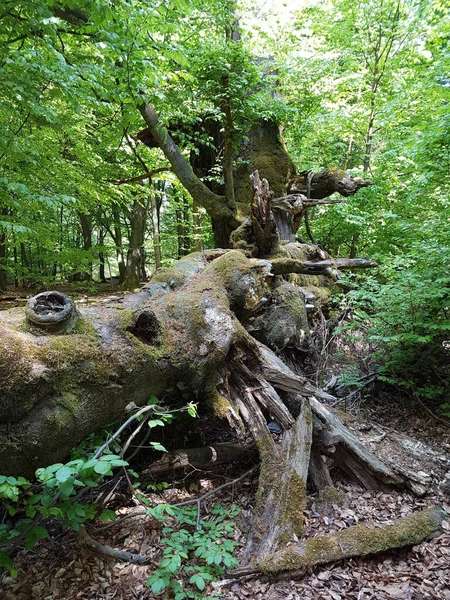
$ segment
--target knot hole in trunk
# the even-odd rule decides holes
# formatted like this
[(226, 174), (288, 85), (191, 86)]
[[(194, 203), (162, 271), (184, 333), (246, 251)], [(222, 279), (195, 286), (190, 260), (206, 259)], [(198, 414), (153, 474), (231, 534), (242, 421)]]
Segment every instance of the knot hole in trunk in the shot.
[(161, 333), (161, 326), (154, 312), (148, 310), (144, 310), (138, 316), (134, 325), (126, 328), (130, 332), (144, 343), (155, 346), (159, 345)]

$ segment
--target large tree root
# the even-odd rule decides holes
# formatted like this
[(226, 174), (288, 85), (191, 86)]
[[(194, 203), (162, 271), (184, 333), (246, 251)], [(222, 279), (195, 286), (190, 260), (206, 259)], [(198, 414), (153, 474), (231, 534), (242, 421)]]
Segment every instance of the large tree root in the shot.
[(272, 576), (286, 573), (292, 576), (301, 576), (309, 569), (319, 565), (337, 561), (346, 558), (374, 554), (392, 549), (418, 544), (442, 533), (441, 524), (446, 515), (440, 507), (434, 507), (399, 519), (391, 525), (379, 528), (370, 528), (364, 525), (356, 525), (331, 536), (319, 536), (290, 545), (254, 564), (238, 568), (229, 575), (236, 577), (261, 573)]

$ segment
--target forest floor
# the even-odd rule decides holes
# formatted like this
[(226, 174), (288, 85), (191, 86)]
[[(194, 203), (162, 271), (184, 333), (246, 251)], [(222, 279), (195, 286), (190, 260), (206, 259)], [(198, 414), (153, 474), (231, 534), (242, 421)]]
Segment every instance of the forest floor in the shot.
[[(331, 469), (334, 482), (342, 497), (340, 503), (328, 502), (313, 494), (309, 496), (305, 519), (305, 536), (327, 535), (361, 522), (378, 527), (386, 525), (398, 518), (432, 505), (441, 505), (450, 514), (450, 428), (433, 416), (420, 404), (415, 406), (388, 388), (373, 385), (360, 393), (347, 395), (348, 400), (333, 409), (345, 423), (380, 459), (389, 465), (393, 460), (402, 470), (427, 476), (428, 489), (425, 495), (418, 497), (407, 491), (384, 493), (368, 491), (349, 481), (339, 471)], [(48, 539), (41, 540), (33, 550), (19, 552), (15, 562), (20, 571), (16, 579), (6, 576), (0, 588), (0, 598), (7, 600), (164, 600), (164, 594), (156, 596), (144, 584), (161, 560), (161, 525), (149, 516), (137, 515), (122, 521), (122, 517), (134, 512), (139, 503), (123, 472), (119, 472), (106, 483), (111, 492), (107, 507), (116, 510), (118, 521), (104, 530), (101, 522), (87, 528), (93, 537), (104, 544), (150, 557), (150, 565), (142, 566), (114, 561), (87, 548), (75, 532), (56, 527)], [(203, 591), (206, 599), (216, 592), (225, 600), (426, 600), (450, 600), (450, 518), (443, 522), (444, 533), (440, 537), (411, 548), (391, 551), (376, 556), (352, 559), (320, 567), (298, 580), (285, 579), (273, 582), (257, 577), (217, 583)], [(197, 497), (248, 470), (248, 464), (224, 466), (216, 471), (183, 473), (168, 479), (170, 487), (160, 494), (146, 494), (153, 503), (174, 503)], [(233, 503), (242, 510), (236, 521), (234, 538), (239, 544), (235, 554), (237, 558), (242, 551), (255, 500), (258, 477), (254, 475), (209, 497), (201, 506), (202, 517), (206, 519), (211, 505), (219, 503), (226, 508)], [(203, 416), (192, 429), (185, 446), (209, 445), (230, 439), (228, 430), (217, 421)], [(347, 347), (338, 341), (337, 347), (331, 348), (320, 370), (329, 376), (342, 374), (342, 356), (371, 356), (368, 347)], [(76, 294), (77, 303), (95, 302), (120, 293), (114, 283), (98, 285), (95, 290), (60, 290)], [(31, 294), (29, 290), (7, 293), (11, 300), (1, 299), (0, 310), (19, 305)], [(366, 375), (374, 369), (370, 362), (356, 368), (357, 375)], [(142, 456), (136, 470), (144, 469), (151, 458)]]
[[(413, 409), (387, 397), (379, 398), (353, 408), (353, 413), (345, 417), (346, 422), (374, 452), (384, 460), (392, 458), (413, 472), (423, 471), (430, 475), (430, 487), (426, 495), (420, 498), (405, 492), (379, 493), (367, 491), (348, 481), (338, 472), (333, 473), (337, 488), (344, 493), (345, 501), (341, 504), (327, 503), (312, 494), (308, 499), (305, 532), (307, 537), (332, 533), (358, 523), (368, 523), (376, 527), (388, 524), (397, 518), (438, 503), (450, 512), (450, 429), (437, 424), (420, 406)], [(95, 534), (96, 539), (107, 545), (150, 556), (153, 562), (146, 566), (121, 563), (97, 554), (83, 546), (74, 532), (56, 530), (51, 538), (41, 541), (34, 550), (20, 553), (16, 559), (21, 572), (16, 579), (6, 578), (0, 590), (0, 596), (6, 600), (108, 600), (113, 598), (122, 600), (164, 598), (155, 595), (145, 586), (145, 582), (159, 562), (161, 555), (158, 543), (161, 536), (160, 526), (151, 517), (140, 515), (115, 524), (106, 530)], [(344, 600), (425, 599), (450, 600), (450, 520), (445, 520), (443, 536), (414, 547), (390, 552), (371, 557), (351, 559), (318, 568), (301, 579), (270, 582), (258, 577), (234, 581), (214, 589), (223, 593), (224, 600)], [(220, 503), (225, 507), (234, 502), (243, 511), (236, 521), (235, 540), (244, 545), (246, 525), (251, 514), (257, 482), (256, 477), (223, 490), (209, 498), (202, 506), (202, 516), (206, 515), (211, 504)], [(236, 477), (236, 465), (231, 473), (227, 467), (220, 474), (204, 473), (194, 486), (190, 477), (189, 491), (175, 480), (162, 495), (165, 502), (175, 502), (199, 495), (223, 482), (223, 476)], [(136, 504), (124, 477), (117, 475), (113, 485), (120, 481), (109, 503), (121, 517), (133, 510)], [(210, 588), (203, 597), (210, 597), (214, 590)]]

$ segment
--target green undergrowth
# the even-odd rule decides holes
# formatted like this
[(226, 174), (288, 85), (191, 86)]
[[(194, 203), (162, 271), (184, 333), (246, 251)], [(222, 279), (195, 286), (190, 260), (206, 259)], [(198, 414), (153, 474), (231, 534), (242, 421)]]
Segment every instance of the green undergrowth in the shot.
[(233, 540), (234, 520), (241, 510), (234, 505), (227, 509), (216, 503), (210, 510), (208, 519), (198, 519), (197, 506), (174, 507), (169, 505), (159, 505), (146, 512), (165, 525), (162, 530), (163, 536), (159, 543), (162, 548), (163, 555), (158, 568), (153, 573), (146, 583), (155, 595), (168, 590), (174, 600), (212, 598), (219, 596), (213, 593), (205, 597), (205, 591), (209, 583), (219, 578), (225, 570), (235, 567), (238, 563), (233, 553), (238, 543)]
[[(232, 553), (238, 543), (233, 541), (234, 519), (240, 510), (234, 505), (226, 509), (217, 504), (210, 510), (207, 518), (201, 520), (196, 505), (177, 507), (162, 503), (152, 508), (146, 495), (137, 490), (142, 488), (138, 475), (121, 456), (121, 447), (135, 428), (146, 425), (151, 429), (165, 426), (173, 421), (177, 413), (186, 412), (191, 417), (197, 417), (196, 406), (192, 404), (170, 411), (160, 409), (157, 398), (152, 396), (148, 403), (148, 411), (144, 408), (126, 430), (112, 426), (98, 434), (94, 433), (73, 449), (69, 461), (65, 463), (57, 463), (38, 469), (34, 481), (20, 476), (0, 476), (0, 509), (4, 517), (0, 527), (0, 582), (5, 570), (17, 578), (18, 570), (14, 563), (14, 555), (19, 548), (31, 549), (41, 540), (50, 537), (51, 525), (58, 521), (63, 527), (79, 531), (82, 526), (96, 519), (107, 521), (116, 519), (116, 512), (103, 507), (90, 499), (89, 488), (96, 488), (118, 468), (126, 469), (128, 480), (134, 480), (132, 491), (141, 505), (147, 506), (147, 514), (161, 523), (163, 536), (160, 542), (162, 557), (159, 566), (147, 582), (155, 594), (168, 590), (176, 600), (203, 598), (206, 587), (226, 570), (238, 564)], [(160, 492), (169, 487), (165, 481), (148, 487), (149, 491)], [(158, 442), (146, 441), (155, 451), (166, 452), (165, 448)]]
[(353, 327), (363, 332), (364, 336), (374, 349), (374, 358), (379, 364), (379, 378), (405, 392), (415, 402), (421, 402), (433, 407), (439, 405), (443, 416), (450, 416), (450, 297), (450, 247), (431, 239), (413, 244), (408, 257), (396, 257), (381, 267), (377, 274), (360, 276), (347, 275), (341, 280), (352, 288), (341, 301), (352, 308), (353, 324), (347, 327), (351, 336)]

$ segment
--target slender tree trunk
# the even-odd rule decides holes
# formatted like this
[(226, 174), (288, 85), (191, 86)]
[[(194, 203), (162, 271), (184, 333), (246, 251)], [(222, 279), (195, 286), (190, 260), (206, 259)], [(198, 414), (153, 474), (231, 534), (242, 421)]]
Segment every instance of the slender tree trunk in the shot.
[(201, 215), (199, 211), (199, 206), (194, 200), (193, 205), (193, 227), (194, 249), (195, 252), (202, 252), (202, 230)]
[(5, 264), (6, 254), (7, 250), (6, 245), (6, 234), (2, 233), (0, 236), (0, 291), (7, 291), (7, 280), (6, 271), (3, 267)]
[(151, 214), (153, 233), (153, 246), (155, 262), (155, 268), (158, 269), (160, 268), (162, 263), (161, 246), (161, 242), (159, 224), (158, 206), (155, 191), (151, 189), (150, 196), (150, 200)]
[(114, 206), (112, 211), (114, 223), (114, 228), (113, 237), (116, 248), (116, 253), (119, 272), (119, 285), (123, 284), (125, 276), (125, 264), (123, 248), (122, 229), (121, 227), (120, 214), (118, 207)]
[[(99, 250), (99, 278), (102, 283), (106, 281), (105, 274), (105, 258), (103, 250)], [(104, 230), (102, 226), (100, 226), (99, 229), (98, 233), (98, 237), (99, 245), (102, 247), (104, 244)]]
[[(79, 213), (79, 217), (82, 230), (83, 240), (83, 249), (88, 253), (92, 248), (92, 225), (90, 216), (84, 213)], [(81, 275), (81, 279), (90, 281), (92, 278), (92, 262), (90, 261), (88, 265), (88, 270)]]
[(22, 285), (25, 286), (30, 284), (31, 280), (31, 274), (32, 268), (28, 256), (26, 247), (24, 242), (21, 242), (20, 245), (21, 264), (22, 276)]
[(182, 212), (181, 208), (176, 208), (175, 213), (176, 222), (177, 238), (177, 244), (178, 250), (177, 255), (179, 260), (186, 253), (184, 247), (184, 230)]
[(13, 255), (14, 263), (14, 288), (18, 288), (19, 284), (18, 277), (18, 261), (17, 248), (15, 236), (14, 237)]
[[(234, 206), (235, 202), (234, 182), (233, 171), (233, 156), (234, 152), (233, 145), (233, 134), (234, 128), (230, 103), (228, 98), (219, 105), (223, 116), (222, 118), (224, 131), (224, 154), (223, 167), (225, 187), (225, 195), (227, 206)], [(229, 89), (229, 80), (228, 75), (222, 78), (223, 97), (227, 96)]]
[(184, 255), (189, 254), (191, 245), (190, 224), (190, 202), (187, 195), (183, 194), (182, 204), (183, 222), (183, 249)]
[(139, 200), (134, 200), (130, 222), (131, 229), (130, 233), (129, 248), (127, 254), (127, 261), (122, 289), (133, 289), (138, 287), (141, 280), (144, 257), (144, 241), (147, 218), (147, 207)]

